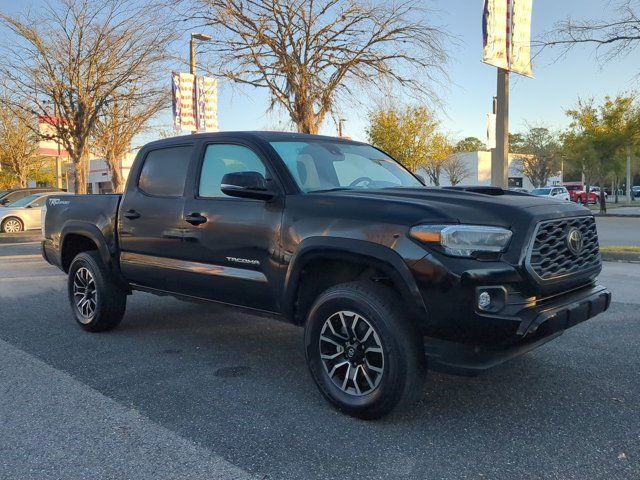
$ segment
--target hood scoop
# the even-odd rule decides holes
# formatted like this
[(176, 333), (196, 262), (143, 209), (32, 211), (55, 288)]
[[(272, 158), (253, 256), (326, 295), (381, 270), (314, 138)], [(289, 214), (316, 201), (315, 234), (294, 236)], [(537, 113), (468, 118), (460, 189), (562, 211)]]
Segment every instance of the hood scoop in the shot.
[(507, 191), (499, 187), (487, 186), (451, 186), (449, 187), (442, 187), (442, 189), (463, 191), (476, 193), (494, 196), (501, 196), (507, 194), (512, 194), (515, 192)]

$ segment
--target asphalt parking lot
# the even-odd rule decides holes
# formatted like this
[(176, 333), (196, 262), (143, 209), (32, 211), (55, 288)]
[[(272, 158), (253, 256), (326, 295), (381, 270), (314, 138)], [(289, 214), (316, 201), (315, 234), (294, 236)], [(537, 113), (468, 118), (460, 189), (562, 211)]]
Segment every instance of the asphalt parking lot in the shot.
[(329, 407), (316, 390), (304, 365), (301, 329), (275, 321), (239, 314), (221, 307), (183, 303), (176, 300), (137, 293), (129, 299), (127, 313), (119, 330), (102, 334), (87, 334), (73, 323), (66, 300), (64, 276), (39, 258), (36, 244), (0, 245), (0, 478), (64, 478), (353, 479), (357, 478), (422, 479), (640, 479), (640, 264), (606, 264), (601, 280), (614, 291), (614, 303), (607, 313), (573, 329), (544, 347), (475, 378), (430, 373), (427, 395), (416, 409), (374, 422), (364, 422), (341, 415)]

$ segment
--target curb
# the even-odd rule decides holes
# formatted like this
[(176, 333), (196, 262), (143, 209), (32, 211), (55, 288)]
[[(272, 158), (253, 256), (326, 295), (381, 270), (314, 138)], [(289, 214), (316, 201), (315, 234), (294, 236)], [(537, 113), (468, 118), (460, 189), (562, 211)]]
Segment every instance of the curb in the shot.
[(597, 218), (606, 218), (610, 217), (623, 218), (640, 218), (640, 214), (620, 214), (612, 213), (604, 214), (594, 213), (593, 216)]
[(602, 261), (620, 262), (629, 263), (640, 263), (640, 253), (628, 252), (601, 252)]
[(12, 234), (0, 233), (0, 244), (9, 244), (31, 242), (39, 242), (43, 238), (39, 230), (37, 233), (24, 233)]

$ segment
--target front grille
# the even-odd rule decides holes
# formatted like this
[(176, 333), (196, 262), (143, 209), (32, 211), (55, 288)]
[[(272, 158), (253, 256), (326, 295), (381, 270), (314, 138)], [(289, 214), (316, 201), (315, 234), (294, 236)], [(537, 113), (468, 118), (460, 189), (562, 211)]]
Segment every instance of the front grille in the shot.
[[(527, 266), (539, 280), (546, 281), (561, 277), (570, 276), (591, 270), (599, 266), (601, 262), (596, 227), (594, 217), (590, 216), (545, 221), (538, 224), (527, 260)], [(567, 239), (568, 234), (574, 228), (578, 229), (582, 236), (582, 247), (578, 254), (571, 251)]]

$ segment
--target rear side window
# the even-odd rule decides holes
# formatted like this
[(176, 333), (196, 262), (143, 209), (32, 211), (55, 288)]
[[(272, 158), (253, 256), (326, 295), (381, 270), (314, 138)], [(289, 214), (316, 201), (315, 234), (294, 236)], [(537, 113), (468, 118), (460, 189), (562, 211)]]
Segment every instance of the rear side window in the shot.
[(146, 157), (138, 181), (138, 187), (144, 192), (151, 195), (173, 197), (177, 197), (182, 196), (189, 163), (192, 146), (181, 146), (160, 149), (149, 152)]

